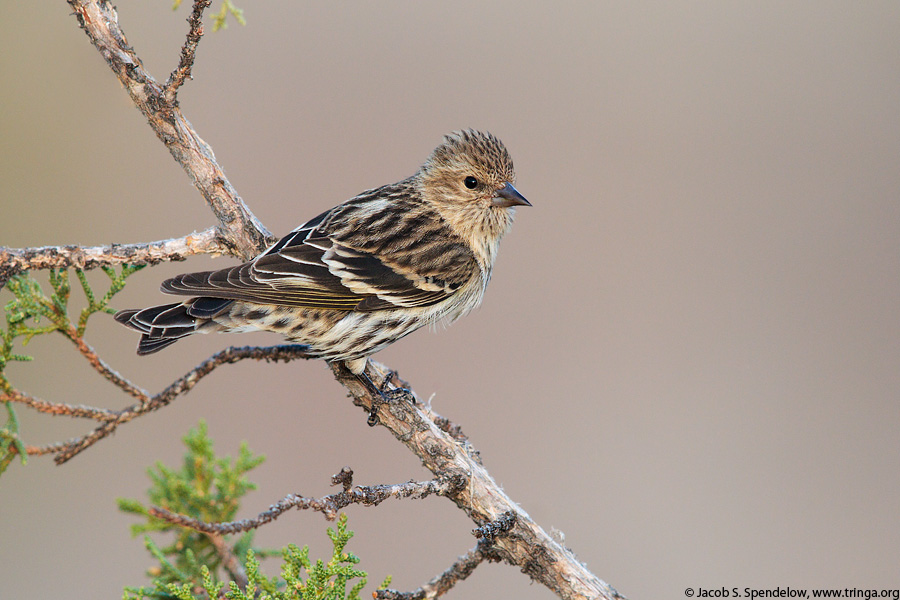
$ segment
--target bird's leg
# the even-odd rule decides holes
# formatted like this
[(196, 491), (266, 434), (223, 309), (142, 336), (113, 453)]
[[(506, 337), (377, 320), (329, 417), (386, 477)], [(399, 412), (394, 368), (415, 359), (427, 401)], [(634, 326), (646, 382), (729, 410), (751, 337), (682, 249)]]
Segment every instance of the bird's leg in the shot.
[(377, 387), (365, 371), (357, 375), (358, 380), (366, 387), (372, 399), (367, 423), (371, 428), (378, 424), (377, 410), (381, 404), (389, 402), (381, 388)]
[(381, 405), (403, 399), (407, 400), (416, 405), (416, 399), (410, 390), (404, 387), (398, 388), (389, 388), (391, 381), (396, 374), (396, 371), (389, 371), (383, 380), (380, 386), (376, 385), (369, 376), (364, 368), (362, 372), (356, 375), (358, 380), (362, 383), (369, 393), (372, 398), (372, 402), (367, 423), (370, 426), (374, 426), (378, 423), (377, 410)]

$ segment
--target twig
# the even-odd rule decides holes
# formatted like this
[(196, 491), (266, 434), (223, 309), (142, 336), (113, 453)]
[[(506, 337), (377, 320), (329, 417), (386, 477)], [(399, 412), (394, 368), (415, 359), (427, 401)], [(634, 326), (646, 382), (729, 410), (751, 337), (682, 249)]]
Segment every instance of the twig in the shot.
[(441, 597), (459, 582), (466, 579), (475, 569), (479, 565), (486, 560), (491, 560), (490, 554), (487, 550), (485, 543), (479, 542), (479, 544), (464, 555), (459, 557), (449, 568), (416, 590), (405, 592), (389, 589), (375, 591), (373, 595), (378, 600), (420, 600)]
[(234, 582), (238, 584), (241, 589), (246, 589), (249, 583), (249, 580), (244, 566), (237, 556), (233, 552), (231, 547), (226, 541), (222, 535), (216, 534), (208, 534), (208, 537), (216, 551), (222, 559), (222, 565), (229, 574)]
[(506, 512), (498, 519), (473, 530), (473, 534), (479, 539), (478, 544), (465, 555), (458, 558), (451, 567), (419, 588), (409, 592), (403, 592), (389, 589), (376, 591), (374, 597), (379, 600), (422, 600), (426, 598), (436, 598), (443, 595), (459, 582), (467, 578), (482, 561), (487, 560), (500, 561), (491, 548), (496, 536), (504, 534), (513, 528), (516, 522), (516, 513)]
[(497, 561), (501, 560), (492, 550), (493, 543), (497, 535), (503, 534), (512, 529), (516, 522), (516, 515), (511, 512), (506, 512), (498, 519), (473, 530), (473, 534), (479, 539), (478, 544), (465, 555), (458, 558), (451, 567), (419, 588), (410, 592), (402, 592), (395, 590), (379, 590), (373, 595), (378, 600), (421, 600), (427, 598), (436, 598), (443, 595), (459, 582), (467, 578), (474, 570), (480, 564), (485, 560)]
[(178, 67), (171, 73), (165, 85), (163, 96), (167, 104), (171, 107), (177, 106), (177, 90), (184, 83), (186, 79), (191, 78), (191, 71), (197, 46), (204, 32), (202, 24), (202, 12), (209, 7), (211, 0), (195, 0), (192, 12), (187, 21), (189, 25), (189, 32), (181, 51), (181, 55)]
[(342, 485), (343, 491), (347, 492), (350, 491), (353, 485), (353, 470), (349, 467), (344, 467), (340, 472), (331, 477), (331, 486)]
[(80, 25), (123, 85), (137, 108), (144, 114), (150, 125), (178, 163), (183, 167), (214, 213), (219, 223), (218, 231), (225, 243), (228, 253), (249, 261), (276, 240), (244, 204), (218, 164), (211, 149), (199, 136), (177, 106), (170, 106), (164, 96), (164, 89), (144, 67), (142, 62), (128, 43), (119, 25), (116, 10), (107, 0), (68, 0)]
[[(421, 499), (433, 494), (447, 496), (455, 494), (460, 488), (465, 486), (465, 481), (457, 475), (423, 482), (411, 481), (403, 484), (364, 486), (354, 486), (337, 493), (318, 498), (305, 497), (293, 494), (287, 495), (254, 518), (222, 523), (209, 523), (187, 516), (173, 513), (163, 508), (151, 507), (148, 511), (150, 515), (174, 524), (208, 534), (235, 534), (258, 528), (276, 519), (290, 509), (309, 510), (320, 512), (330, 521), (336, 518), (340, 510), (352, 504), (360, 504), (364, 506), (376, 506), (388, 498), (404, 498)], [(332, 478), (333, 482), (340, 474)], [(341, 484), (346, 480), (340, 479)]]
[(78, 336), (75, 326), (61, 332), (75, 344), (81, 354), (86, 358), (93, 368), (105, 378), (131, 396), (142, 402), (148, 401), (148, 393), (120, 375), (102, 360), (90, 346), (85, 341), (82, 337)]
[(74, 342), (96, 370), (113, 383), (134, 397), (138, 402), (118, 411), (87, 406), (45, 401), (12, 389), (0, 393), (0, 401), (11, 401), (23, 404), (45, 414), (93, 419), (102, 422), (93, 431), (70, 441), (43, 446), (26, 446), (29, 455), (55, 454), (54, 460), (58, 464), (62, 464), (115, 431), (117, 427), (147, 413), (157, 410), (191, 389), (203, 378), (220, 365), (231, 364), (246, 359), (273, 361), (288, 361), (307, 357), (304, 347), (295, 345), (281, 345), (269, 347), (232, 347), (215, 354), (158, 393), (152, 396), (119, 375), (107, 365), (83, 340), (71, 330), (62, 332)]
[(65, 447), (65, 443), (54, 443), (41, 446), (25, 445), (27, 456), (39, 456), (49, 454), (54, 454)]
[(184, 237), (146, 243), (132, 244), (113, 244), (106, 246), (87, 247), (74, 245), (37, 247), (17, 249), (0, 246), (0, 288), (12, 276), (26, 270), (58, 269), (71, 267), (86, 270), (102, 266), (123, 264), (136, 265), (152, 265), (167, 261), (181, 261), (192, 255), (201, 254), (217, 255), (231, 253), (230, 248), (223, 242), (215, 228), (209, 228), (199, 233), (195, 232)]
[(56, 416), (65, 416), (77, 418), (87, 418), (99, 421), (108, 421), (116, 418), (116, 413), (111, 410), (81, 405), (73, 405), (62, 403), (56, 403), (42, 400), (15, 390), (0, 393), (0, 402), (10, 401), (23, 404), (39, 412)]
[(89, 433), (65, 443), (57, 450), (52, 451), (55, 455), (54, 460), (57, 464), (63, 464), (87, 448), (114, 432), (118, 426), (169, 404), (177, 397), (189, 391), (204, 377), (221, 365), (234, 363), (244, 359), (275, 361), (282, 360), (287, 361), (307, 357), (303, 347), (294, 345), (281, 345), (270, 347), (231, 347), (214, 355), (178, 379), (165, 389), (152, 397), (146, 396), (138, 397), (138, 402), (120, 411), (114, 411), (115, 418), (110, 418)]

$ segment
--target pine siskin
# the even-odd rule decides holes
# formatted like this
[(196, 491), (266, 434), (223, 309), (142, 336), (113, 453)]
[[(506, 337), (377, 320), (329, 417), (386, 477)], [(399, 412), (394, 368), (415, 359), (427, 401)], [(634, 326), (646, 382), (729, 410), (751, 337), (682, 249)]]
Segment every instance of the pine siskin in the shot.
[(497, 254), (500, 239), (511, 226), (516, 205), (531, 205), (514, 187), (513, 162), (501, 141), (489, 133), (468, 130), (448, 135), (413, 177), (365, 192), (303, 224), (251, 262), (217, 271), (184, 274), (162, 282), (162, 292), (191, 297), (181, 302), (137, 310), (122, 310), (114, 319), (142, 333), (137, 352), (141, 355), (154, 353), (193, 333), (272, 331), (306, 347), (308, 356), (343, 362), (371, 391), (375, 387), (365, 373), (367, 357), (420, 327), (440, 321), (454, 321), (480, 304)]

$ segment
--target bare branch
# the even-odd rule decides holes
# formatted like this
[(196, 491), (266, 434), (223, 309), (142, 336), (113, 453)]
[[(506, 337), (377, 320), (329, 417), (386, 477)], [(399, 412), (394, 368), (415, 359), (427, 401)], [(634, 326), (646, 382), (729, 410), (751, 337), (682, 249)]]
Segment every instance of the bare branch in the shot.
[(244, 566), (239, 558), (235, 555), (230, 546), (222, 535), (216, 534), (208, 534), (208, 537), (222, 560), (222, 565), (229, 574), (234, 582), (238, 584), (241, 589), (246, 589), (249, 583), (248, 577)]
[(179, 87), (190, 77), (197, 46), (204, 32), (202, 24), (202, 12), (209, 7), (211, 0), (195, 0), (191, 16), (187, 19), (190, 29), (181, 51), (181, 56), (178, 67), (171, 73), (166, 83), (163, 95), (166, 102), (169, 106), (175, 106), (177, 102), (176, 96)]
[(54, 454), (65, 447), (65, 443), (54, 443), (41, 446), (26, 445), (25, 447), (27, 455), (32, 456), (40, 456), (48, 454)]
[(169, 404), (176, 398), (192, 389), (200, 380), (221, 365), (234, 363), (244, 359), (272, 361), (282, 360), (287, 361), (307, 357), (303, 347), (294, 345), (281, 345), (270, 347), (231, 347), (214, 355), (174, 382), (164, 390), (153, 396), (138, 396), (138, 402), (124, 409), (114, 412), (114, 417), (107, 420), (89, 433), (65, 443), (50, 452), (55, 454), (54, 461), (58, 464), (63, 464), (78, 454), (115, 431), (118, 426)]
[(0, 402), (10, 401), (25, 405), (39, 412), (56, 416), (65, 416), (77, 418), (87, 418), (99, 421), (108, 421), (116, 418), (116, 413), (110, 410), (81, 405), (71, 405), (63, 403), (56, 403), (42, 400), (15, 390), (0, 393)]
[(74, 327), (62, 332), (68, 338), (75, 344), (79, 351), (88, 361), (94, 369), (109, 381), (133, 397), (142, 402), (146, 402), (148, 398), (148, 393), (120, 375), (102, 360), (91, 347), (87, 344), (83, 338), (78, 335)]
[[(617, 591), (588, 570), (570, 551), (552, 538), (521, 508), (511, 500), (481, 464), (477, 453), (469, 442), (459, 442), (436, 425), (440, 418), (429, 407), (402, 400), (392, 402), (376, 403), (378, 421), (420, 458), (424, 466), (439, 478), (448, 473), (463, 474), (468, 483), (456, 493), (448, 496), (478, 525), (495, 522), (506, 514), (515, 519), (514, 525), (494, 542), (493, 551), (500, 560), (519, 567), (534, 580), (546, 586), (563, 599), (590, 598), (609, 600), (624, 598)], [(335, 376), (351, 393), (355, 404), (371, 413), (372, 401), (365, 386), (341, 364), (333, 363), (331, 367)], [(382, 380), (391, 370), (369, 359), (368, 368), (376, 371), (374, 380)]]
[(479, 539), (478, 544), (465, 555), (458, 558), (451, 567), (419, 588), (410, 592), (402, 592), (395, 590), (379, 590), (374, 593), (374, 597), (379, 600), (421, 600), (427, 598), (436, 598), (443, 595), (459, 582), (467, 578), (474, 570), (480, 564), (485, 560), (497, 561), (502, 560), (493, 552), (493, 543), (496, 536), (501, 535), (512, 529), (516, 522), (516, 513), (506, 512), (498, 519), (473, 530), (473, 534)]
[(389, 589), (375, 591), (373, 595), (377, 600), (421, 600), (440, 597), (446, 593), (460, 581), (466, 579), (484, 560), (490, 560), (489, 554), (485, 552), (486, 544), (480, 542), (477, 546), (458, 558), (448, 569), (419, 588), (410, 592), (405, 592)]
[(167, 101), (164, 88), (146, 70), (119, 27), (117, 13), (108, 0), (68, 0), (82, 28), (128, 92), (134, 104), (144, 115), (150, 125), (178, 163), (183, 167), (214, 213), (219, 223), (219, 233), (226, 242), (228, 253), (248, 261), (276, 240), (247, 208), (217, 163), (211, 148), (200, 138), (178, 107)]
[(0, 247), (0, 288), (10, 277), (23, 271), (49, 269), (72, 268), (87, 270), (102, 266), (125, 264), (134, 265), (152, 265), (167, 261), (181, 261), (192, 255), (201, 254), (224, 254), (232, 252), (223, 241), (214, 227), (201, 232), (197, 232), (178, 238), (139, 244), (113, 244), (106, 246), (87, 247), (74, 245), (41, 247), (17, 249)]
[(330, 521), (337, 517), (340, 510), (352, 504), (360, 504), (366, 506), (376, 506), (388, 498), (404, 498), (421, 499), (433, 494), (445, 496), (455, 494), (466, 482), (457, 475), (423, 482), (410, 481), (402, 484), (346, 487), (345, 469), (331, 479), (345, 485), (344, 491), (318, 498), (313, 498), (290, 494), (285, 497), (254, 518), (222, 523), (209, 523), (187, 516), (173, 513), (163, 508), (151, 507), (148, 511), (150, 515), (174, 524), (208, 534), (235, 534), (258, 528), (273, 521), (290, 509), (309, 510), (320, 512)]

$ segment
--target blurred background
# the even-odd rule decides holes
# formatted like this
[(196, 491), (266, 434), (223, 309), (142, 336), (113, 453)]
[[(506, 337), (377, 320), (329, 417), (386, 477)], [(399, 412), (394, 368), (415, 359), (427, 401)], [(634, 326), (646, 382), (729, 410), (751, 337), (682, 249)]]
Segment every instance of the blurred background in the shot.
[[(682, 598), (685, 587), (900, 587), (900, 427), (900, 4), (895, 2), (483, 3), (244, 1), (247, 23), (202, 39), (192, 80), (179, 92), (181, 106), (254, 213), (277, 235), (365, 189), (409, 176), (448, 131), (468, 127), (490, 130), (504, 140), (516, 162), (519, 189), (530, 201), (505, 241), (483, 307), (445, 331), (420, 331), (378, 355), (467, 433), (496, 480), (545, 529), (557, 528), (587, 567), (630, 598)], [(288, 493), (324, 496), (331, 475), (350, 464), (360, 485), (428, 478), (415, 457), (352, 405), (323, 363), (245, 364), (223, 367), (170, 407), (132, 423), (62, 468), (42, 457), (11, 466), (0, 482), (0, 578), (6, 598), (116, 598), (124, 585), (141, 585), (151, 557), (127, 531), (134, 519), (116, 511), (115, 497), (143, 497), (153, 461), (179, 464), (185, 431), (205, 418), (220, 452), (235, 455), (242, 439), (269, 460), (252, 475), (260, 488), (246, 499), (241, 517), (251, 517)], [(66, 2), (3, 3), (0, 41), (0, 246), (129, 243), (181, 236), (213, 225), (212, 215), (79, 28)], [(355, 551), (374, 584), (390, 572), (395, 589), (417, 588), (474, 545), (471, 522), (445, 498), (348, 508)], [(88, 329), (88, 340), (119, 372), (155, 392), (227, 344), (277, 344), (275, 335), (198, 336), (150, 358), (134, 355), (136, 336), (101, 314)], [(23, 390), (49, 400), (122, 408), (130, 400), (99, 378), (63, 339), (47, 338), (26, 347), (39, 362), (14, 364), (8, 372)], [(189, 3), (173, 14), (169, 2), (119, 1), (119, 22), (150, 72), (163, 81), (177, 64)], [(485, 564), (452, 592), (452, 598), (551, 598), (551, 593), (506, 564)], [(117, 309), (163, 302), (158, 282), (179, 272), (227, 266), (234, 260), (202, 258), (141, 271), (114, 302)], [(309, 544), (317, 557), (329, 548), (320, 514), (291, 512), (257, 534), (262, 545)], [(27, 443), (47, 443), (83, 433), (90, 424), (19, 411)]]

